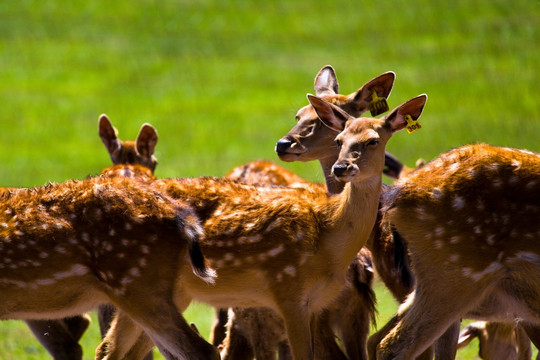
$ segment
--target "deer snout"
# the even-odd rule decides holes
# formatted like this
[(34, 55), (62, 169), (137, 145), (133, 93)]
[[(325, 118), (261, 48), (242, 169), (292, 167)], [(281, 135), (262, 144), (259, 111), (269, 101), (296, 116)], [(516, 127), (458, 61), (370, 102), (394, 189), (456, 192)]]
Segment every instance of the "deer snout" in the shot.
[(292, 145), (292, 141), (289, 139), (285, 138), (281, 138), (277, 143), (275, 149), (276, 152), (279, 153), (287, 152)]
[(358, 169), (354, 164), (350, 163), (341, 163), (339, 164), (335, 164), (332, 168), (332, 173), (338, 180), (343, 181), (351, 181), (358, 173)]
[(296, 161), (300, 155), (304, 154), (308, 150), (294, 138), (289, 136), (285, 136), (279, 140), (276, 144), (275, 150), (281, 160), (286, 161)]

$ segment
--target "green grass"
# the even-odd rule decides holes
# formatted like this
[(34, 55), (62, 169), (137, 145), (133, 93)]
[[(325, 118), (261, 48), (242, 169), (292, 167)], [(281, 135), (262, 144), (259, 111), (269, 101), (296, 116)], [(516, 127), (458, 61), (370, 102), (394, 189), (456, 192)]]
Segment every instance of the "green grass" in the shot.
[[(273, 150), (276, 141), (292, 127), (296, 110), (307, 103), (305, 94), (312, 91), (313, 77), (324, 64), (335, 66), (343, 94), (352, 92), (373, 76), (392, 69), (398, 75), (389, 103), (391, 108), (418, 94), (427, 92), (429, 99), (421, 120), (423, 129), (411, 135), (399, 133), (387, 147), (411, 167), (419, 156), (428, 160), (453, 147), (478, 141), (539, 151), (538, 135), (540, 131), (540, 77), (538, 72), (540, 4), (529, 0), (491, 0), (439, 2), (428, 0), (394, 1), (306, 1), (171, 1), (138, 0), (129, 2), (93, 1), (49, 1), (21, 0), (0, 2), (0, 163), (0, 186), (32, 186), (95, 174), (110, 163), (96, 132), (98, 115), (107, 113), (124, 139), (134, 138), (142, 122), (150, 122), (159, 130), (160, 138), (157, 148), (159, 177), (221, 175), (237, 165), (260, 157), (278, 161)], [(0, 323), (0, 359), (48, 358), (19, 321)], [(280, 164), (313, 181), (323, 181), (317, 164), (286, 164)], [(391, 298), (380, 288), (380, 326), (395, 309)], [(96, 331), (85, 336), (85, 355), (91, 359), (97, 336)], [(193, 322), (211, 321), (213, 312), (203, 307)], [(477, 349), (473, 349), (459, 358), (472, 359)]]

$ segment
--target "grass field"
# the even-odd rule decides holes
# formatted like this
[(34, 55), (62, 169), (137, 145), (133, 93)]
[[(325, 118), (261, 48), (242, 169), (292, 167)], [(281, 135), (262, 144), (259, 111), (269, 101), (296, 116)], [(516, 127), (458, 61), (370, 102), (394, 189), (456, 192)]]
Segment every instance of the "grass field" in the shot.
[[(151, 122), (161, 134), (156, 153), (160, 163), (155, 174), (159, 177), (212, 175), (220, 176), (238, 164), (259, 158), (279, 161), (273, 152), (275, 142), (293, 126), (295, 111), (307, 103), (305, 94), (312, 91), (313, 78), (322, 65), (331, 64), (336, 69), (342, 94), (351, 92), (376, 75), (392, 69), (398, 76), (389, 103), (391, 108), (423, 92), (430, 96), (421, 120), (423, 129), (413, 134), (400, 133), (391, 140), (388, 149), (411, 167), (419, 156), (428, 160), (451, 148), (476, 141), (540, 151), (540, 78), (538, 70), (540, 2), (528, 0), (459, 0), (448, 2), (425, 0), (396, 1), (300, 0), (253, 1), (181, 0), (113, 2), (102, 0), (46, 1), (22, 0), (0, 2), (0, 163), (0, 186), (33, 186), (99, 173), (110, 161), (97, 135), (97, 118), (107, 112), (123, 139), (134, 138), (142, 123)], [(46, 352), (38, 345), (21, 322), (12, 321), (0, 323), (0, 359), (48, 359)], [(323, 181), (318, 163), (280, 164), (311, 180)], [(188, 316), (206, 334), (214, 312), (203, 306), (191, 308)], [(378, 287), (380, 326), (395, 310), (395, 305), (383, 287)], [(98, 340), (96, 325), (84, 336), (85, 359), (91, 359)], [(458, 354), (460, 359), (475, 359), (476, 343)]]

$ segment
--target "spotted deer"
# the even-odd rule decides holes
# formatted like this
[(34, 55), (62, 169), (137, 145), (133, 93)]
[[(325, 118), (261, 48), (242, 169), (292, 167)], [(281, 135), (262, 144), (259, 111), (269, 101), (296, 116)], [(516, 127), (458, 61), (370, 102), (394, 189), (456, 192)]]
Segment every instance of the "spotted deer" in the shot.
[(391, 191), (387, 192), (387, 213), (391, 221), (407, 241), (416, 278), (415, 289), (393, 318), (376, 335), (378, 346), (368, 349), (378, 359), (412, 359), (429, 345), (449, 327), (463, 317), (504, 322), (519, 322), (534, 342), (540, 319), (540, 246), (537, 241), (540, 236), (540, 229), (537, 222), (540, 214), (540, 155), (529, 151), (475, 144), (451, 150), (432, 161), (402, 180), (398, 180)]
[[(348, 267), (346, 285), (341, 289), (337, 298), (316, 320), (314, 337), (315, 357), (321, 359), (366, 359), (366, 343), (371, 323), (375, 322), (375, 294), (371, 288), (373, 277), (371, 255), (367, 249), (362, 249)], [(277, 351), (280, 359), (291, 358), (287, 337), (282, 319), (273, 311), (267, 308), (231, 308), (229, 312), (228, 331), (223, 343), (222, 359), (246, 359), (254, 357), (259, 360), (274, 359)], [(271, 185), (294, 186), (298, 184), (309, 184), (309, 182), (290, 171), (268, 161), (254, 161), (231, 170), (225, 177), (244, 183)], [(336, 329), (346, 351), (347, 357), (336, 343), (333, 329)], [(219, 320), (213, 326), (211, 339), (218, 339)], [(218, 313), (218, 320), (224, 315)]]
[(174, 284), (180, 264), (192, 270), (195, 276), (208, 285), (214, 281), (215, 273), (207, 265), (199, 246), (202, 230), (198, 217), (185, 202), (171, 199), (131, 179), (99, 177), (48, 185), (32, 189), (18, 189), (3, 195), (0, 204), (0, 291), (2, 295), (0, 306), (0, 319), (46, 319), (63, 318), (83, 313), (103, 303), (112, 303), (139, 324), (168, 358), (218, 359), (219, 355), (213, 346), (199, 347), (195, 355), (179, 345), (177, 339), (189, 341), (199, 337), (190, 328), (178, 311), (174, 301)]
[[(332, 166), (335, 162), (339, 154), (339, 150), (334, 141), (338, 132), (322, 124), (315, 110), (310, 104), (300, 109), (296, 114), (297, 124), (284, 136), (276, 143), (276, 151), (280, 159), (284, 161), (308, 161), (319, 160), (326, 180), (328, 191), (335, 194), (340, 193), (344, 187), (345, 183), (336, 181), (332, 173)], [(394, 233), (390, 224), (382, 221), (378, 217), (376, 226), (366, 245), (372, 251), (375, 270), (397, 300), (401, 303), (412, 289), (413, 279), (404, 257), (406, 250), (398, 234)], [(314, 86), (317, 95), (327, 101), (340, 107), (353, 116), (360, 116), (365, 112), (369, 110), (372, 103), (372, 92), (376, 92), (378, 97), (387, 98), (391, 91), (395, 77), (394, 73), (388, 72), (374, 78), (357, 91), (349, 95), (340, 95), (338, 82), (334, 69), (329, 65), (322, 68), (315, 77)], [(397, 177), (403, 173), (403, 163), (386, 151), (384, 173), (391, 177)], [(396, 258), (401, 260), (396, 264)], [(408, 173), (409, 169), (404, 170)]]
[[(351, 262), (365, 243), (374, 225), (377, 215), (386, 143), (394, 132), (404, 128), (407, 115), (418, 118), (426, 101), (426, 96), (420, 96), (401, 105), (383, 119), (361, 118), (354, 122), (355, 158), (349, 159), (352, 170), (345, 172), (339, 170), (339, 164), (334, 167), (336, 176), (343, 180), (349, 180), (341, 194), (330, 196), (319, 187), (307, 185), (292, 187), (264, 187), (242, 184), (226, 179), (205, 178), (183, 179), (162, 179), (153, 183), (153, 187), (175, 198), (183, 199), (195, 208), (202, 220), (205, 236), (201, 241), (201, 249), (218, 275), (214, 286), (210, 286), (193, 276), (186, 265), (180, 268), (175, 289), (176, 303), (182, 310), (194, 299), (219, 307), (268, 307), (278, 312), (284, 321), (294, 359), (313, 359), (312, 319), (332, 302), (344, 284), (346, 272)], [(110, 331), (101, 346), (108, 349), (109, 358), (121, 358), (136, 344), (141, 342), (146, 335), (120, 311), (115, 320), (117, 327), (131, 334), (140, 333), (139, 337), (123, 338), (122, 345), (117, 342), (118, 332)], [(309, 96), (310, 103), (317, 108), (319, 116), (346, 121), (351, 118), (343, 110), (316, 97)], [(202, 344), (193, 342), (192, 348), (196, 349)]]
[[(98, 131), (101, 138), (110, 155), (113, 164), (126, 165), (108, 168), (103, 172), (110, 176), (119, 176), (138, 177), (142, 181), (151, 181), (156, 178), (152, 175), (157, 163), (153, 154), (157, 139), (157, 131), (149, 124), (143, 124), (135, 141), (122, 141), (117, 136), (118, 132), (104, 113), (99, 119)], [(79, 315), (65, 319), (47, 320), (26, 320), (31, 331), (52, 356), (56, 360), (73, 360), (82, 359), (82, 349), (78, 342), (90, 323), (90, 317), (86, 315)], [(98, 310), (98, 317), (102, 333), (106, 332), (112, 318), (104, 315), (110, 314), (110, 309), (100, 308)], [(10, 188), (2, 188), (2, 191), (9, 192)]]

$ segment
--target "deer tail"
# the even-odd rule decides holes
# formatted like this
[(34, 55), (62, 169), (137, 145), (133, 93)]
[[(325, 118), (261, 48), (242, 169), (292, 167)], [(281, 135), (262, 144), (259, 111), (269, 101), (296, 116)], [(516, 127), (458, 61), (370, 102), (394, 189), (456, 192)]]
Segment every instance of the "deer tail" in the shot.
[(200, 223), (198, 216), (190, 210), (184, 209), (177, 217), (177, 221), (182, 229), (184, 234), (187, 238), (189, 246), (189, 256), (193, 273), (202, 280), (210, 284), (214, 284), (217, 276), (216, 271), (209, 266), (207, 259), (203, 255), (200, 245), (200, 240), (204, 235), (203, 229)]

